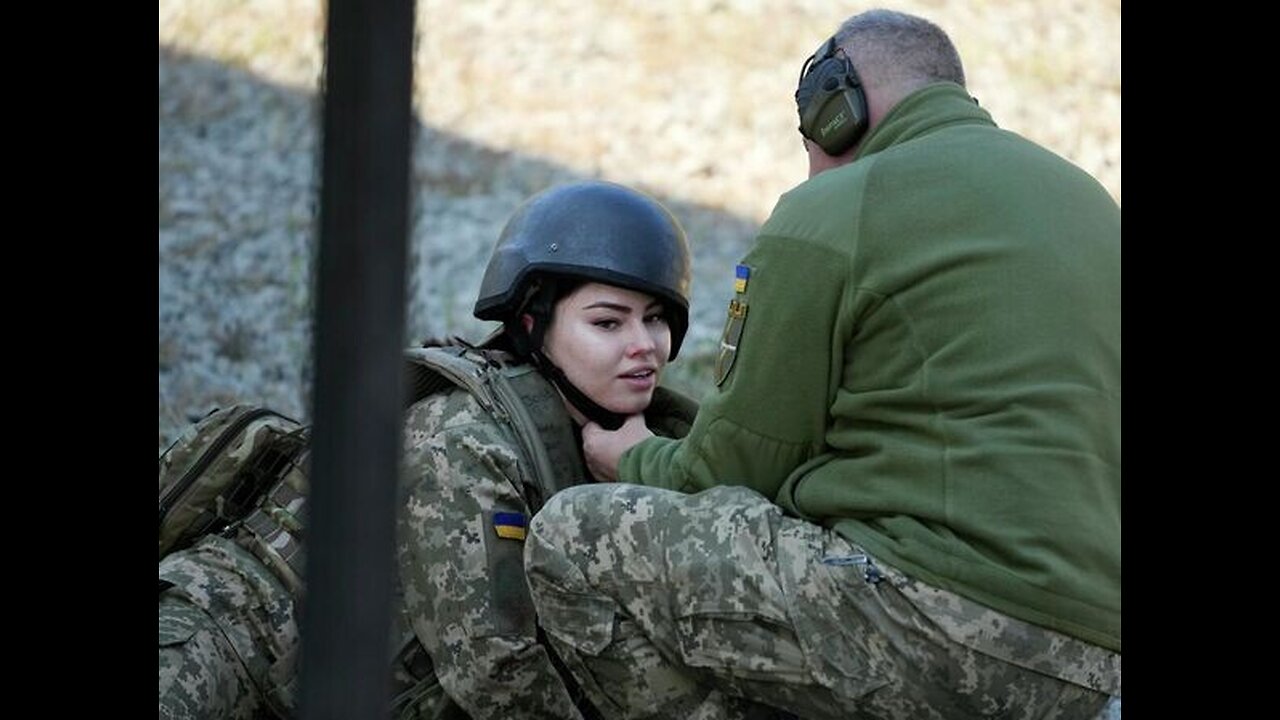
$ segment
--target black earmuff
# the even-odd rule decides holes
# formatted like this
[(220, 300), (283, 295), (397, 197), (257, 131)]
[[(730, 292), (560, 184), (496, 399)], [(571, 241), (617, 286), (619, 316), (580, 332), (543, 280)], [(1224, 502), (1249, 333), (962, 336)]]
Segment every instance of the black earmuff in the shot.
[(818, 144), (826, 154), (833, 156), (841, 155), (853, 147), (866, 131), (868, 123), (868, 113), (865, 95), (859, 78), (850, 60), (838, 47), (833, 36), (825, 42), (822, 47), (805, 61), (795, 95), (800, 119), (799, 130), (803, 136)]

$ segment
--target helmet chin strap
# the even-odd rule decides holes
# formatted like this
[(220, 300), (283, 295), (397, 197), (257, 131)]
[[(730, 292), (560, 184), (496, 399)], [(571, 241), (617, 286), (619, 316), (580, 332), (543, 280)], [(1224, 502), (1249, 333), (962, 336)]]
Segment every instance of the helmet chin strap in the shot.
[(514, 349), (518, 356), (529, 358), (540, 373), (552, 383), (569, 403), (591, 421), (610, 431), (618, 430), (624, 423), (627, 416), (607, 410), (592, 400), (569, 380), (563, 371), (542, 352), (544, 337), (552, 316), (556, 293), (555, 282), (543, 282), (532, 288), (524, 305), (524, 311), (535, 319), (527, 332), (520, 318), (522, 312), (505, 322), (506, 334), (511, 338)]
[(625, 423), (626, 416), (606, 409), (592, 400), (584, 393), (571, 383), (562, 370), (553, 363), (538, 349), (529, 353), (536, 367), (562, 394), (573, 406), (587, 418), (609, 431), (617, 430)]

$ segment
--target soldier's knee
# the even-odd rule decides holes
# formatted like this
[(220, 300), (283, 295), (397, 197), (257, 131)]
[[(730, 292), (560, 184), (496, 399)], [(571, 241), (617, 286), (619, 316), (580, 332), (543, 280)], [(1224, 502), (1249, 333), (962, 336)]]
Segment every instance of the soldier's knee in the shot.
[(590, 591), (590, 585), (578, 563), (579, 557), (591, 544), (587, 536), (595, 532), (588, 526), (591, 514), (589, 508), (597, 503), (598, 488), (583, 486), (564, 490), (552, 497), (530, 522), (524, 550), (525, 571), (536, 606), (541, 595), (543, 600), (548, 594), (560, 591), (585, 592)]
[(530, 540), (536, 540), (536, 544), (548, 549), (553, 549), (572, 542), (583, 529), (582, 522), (592, 516), (588, 509), (598, 502), (595, 498), (600, 488), (589, 486), (581, 486), (566, 489), (552, 496), (530, 522), (529, 532)]
[(560, 502), (563, 492), (553, 497), (531, 520), (524, 548), (524, 561), (526, 577), (530, 579), (534, 576), (552, 578), (558, 577), (564, 574), (560, 567), (570, 561), (564, 554), (563, 539), (558, 531), (566, 524), (565, 511)]
[(535, 521), (541, 528), (534, 531), (549, 537), (554, 529), (558, 535), (591, 535), (606, 531), (614, 524), (621, 508), (634, 506), (637, 500), (653, 492), (651, 488), (622, 484), (590, 484), (568, 488), (555, 494), (536, 515)]
[(582, 485), (564, 489), (552, 496), (537, 514), (538, 518), (543, 518), (545, 523), (556, 524), (562, 524), (573, 521), (580, 514), (578, 508), (588, 506), (596, 502), (593, 498), (603, 490), (608, 491), (605, 487), (590, 485)]

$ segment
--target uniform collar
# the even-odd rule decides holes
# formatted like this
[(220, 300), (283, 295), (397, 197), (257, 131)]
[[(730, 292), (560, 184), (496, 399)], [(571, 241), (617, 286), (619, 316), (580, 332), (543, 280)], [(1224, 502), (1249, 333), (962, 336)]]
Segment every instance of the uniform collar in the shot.
[(928, 134), (943, 127), (958, 124), (967, 124), (996, 126), (989, 113), (980, 107), (976, 103), (963, 87), (951, 82), (938, 82), (926, 86), (910, 94), (891, 109), (863, 142), (855, 155), (856, 160), (872, 155), (888, 148)]

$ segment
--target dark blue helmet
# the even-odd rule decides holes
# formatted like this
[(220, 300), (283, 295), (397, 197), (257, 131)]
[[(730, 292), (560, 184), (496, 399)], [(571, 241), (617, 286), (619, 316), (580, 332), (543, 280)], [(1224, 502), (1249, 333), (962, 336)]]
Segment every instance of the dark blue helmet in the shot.
[(519, 208), (504, 227), (485, 272), (473, 315), (482, 320), (511, 321), (527, 300), (533, 279), (541, 275), (584, 279), (644, 292), (664, 302), (671, 339), (670, 360), (675, 358), (687, 331), (691, 272), (690, 254), (685, 234), (674, 216), (655, 199), (629, 188), (609, 182), (589, 181), (555, 186), (532, 197)]

